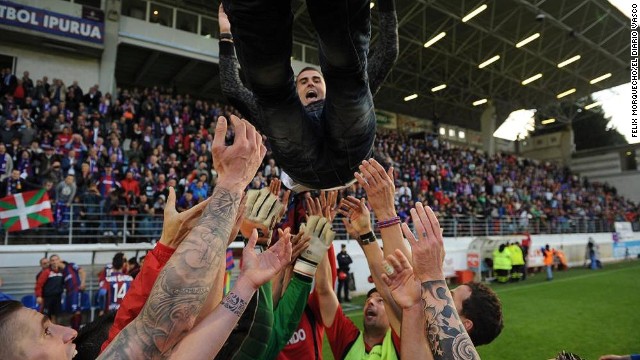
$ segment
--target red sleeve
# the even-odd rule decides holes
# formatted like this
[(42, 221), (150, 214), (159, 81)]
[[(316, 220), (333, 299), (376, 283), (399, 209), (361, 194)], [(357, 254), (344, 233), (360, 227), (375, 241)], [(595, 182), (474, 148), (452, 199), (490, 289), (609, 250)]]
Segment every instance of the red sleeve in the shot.
[(335, 250), (333, 246), (329, 246), (328, 252), (327, 256), (328, 256), (331, 268), (332, 284), (335, 290), (335, 286), (337, 279), (337, 268)]
[(394, 346), (397, 352), (399, 360), (401, 357), (401, 339), (399, 335), (392, 329), (391, 328), (392, 336), (392, 340), (394, 344)]
[(354, 342), (358, 337), (360, 333), (359, 329), (355, 325), (344, 313), (340, 305), (336, 312), (336, 314), (332, 326), (326, 329), (327, 338), (331, 346), (332, 352), (335, 359), (342, 359), (346, 348)]
[(144, 264), (140, 272), (131, 285), (117, 312), (114, 322), (109, 332), (109, 338), (102, 344), (101, 353), (119, 333), (123, 329), (132, 321), (137, 317), (145, 303), (160, 272), (175, 251), (175, 249), (166, 246), (158, 242), (156, 246), (146, 257)]
[[(315, 290), (313, 290), (309, 296), (308, 300), (308, 304), (314, 315), (317, 322), (320, 323), (324, 328), (324, 325), (322, 321), (322, 317), (320, 312), (319, 299)], [(331, 268), (332, 280), (332, 286), (336, 287), (335, 286), (336, 281), (337, 277), (336, 263), (336, 259), (335, 252), (333, 246), (330, 246), (327, 254), (330, 264)]]
[(103, 282), (105, 280), (106, 276), (106, 268), (104, 268), (99, 272), (98, 277), (99, 282)]
[(324, 327), (320, 310), (319, 299), (316, 291), (314, 289), (310, 294), (308, 299), (308, 303), (307, 303), (315, 318), (316, 322)]
[(37, 280), (36, 285), (34, 290), (36, 297), (42, 297), (42, 291), (50, 272), (50, 269), (44, 269), (40, 274)]

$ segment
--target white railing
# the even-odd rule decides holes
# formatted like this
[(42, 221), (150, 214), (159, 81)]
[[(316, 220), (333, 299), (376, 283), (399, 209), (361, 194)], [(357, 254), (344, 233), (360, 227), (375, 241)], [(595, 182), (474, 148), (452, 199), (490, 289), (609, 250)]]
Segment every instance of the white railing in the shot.
[[(82, 244), (105, 243), (140, 243), (157, 241), (161, 235), (163, 219), (162, 215), (149, 215), (130, 212), (105, 213), (99, 205), (87, 206), (75, 204), (65, 209), (59, 221), (33, 229), (10, 233), (0, 230), (5, 245), (40, 244)], [(517, 217), (509, 218), (445, 217), (439, 219), (444, 232), (444, 236), (450, 238), (473, 236), (489, 236), (519, 234), (526, 232), (533, 234), (592, 233), (615, 232), (613, 224), (603, 219), (572, 218), (554, 219), (532, 219), (523, 224)], [(336, 239), (349, 239), (341, 221), (336, 219), (333, 225), (337, 234)], [(637, 222), (632, 224), (635, 231), (640, 231), (640, 224)]]

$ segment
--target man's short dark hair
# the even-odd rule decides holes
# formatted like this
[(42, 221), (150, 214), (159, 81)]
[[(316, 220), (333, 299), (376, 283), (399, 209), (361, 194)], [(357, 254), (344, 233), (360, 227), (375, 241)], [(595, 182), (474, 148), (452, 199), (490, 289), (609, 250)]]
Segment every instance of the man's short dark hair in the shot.
[(372, 289), (368, 291), (367, 295), (367, 299), (374, 293), (379, 293), (379, 291), (375, 287), (373, 288)]
[(304, 67), (297, 75), (296, 78), (302, 73), (306, 71), (315, 71), (321, 74), (322, 75), (321, 71), (318, 69), (314, 67), (306, 66), (308, 67)]
[(503, 319), (501, 303), (495, 292), (490, 288), (484, 284), (477, 282), (470, 282), (465, 284), (471, 288), (471, 295), (462, 304), (462, 310), (460, 314), (473, 322), (473, 327), (469, 334), (472, 341), (475, 346), (487, 344), (493, 341), (501, 332), (503, 328)]
[(97, 318), (97, 319), (83, 327), (74, 341), (73, 341), (76, 345), (76, 349), (78, 352), (74, 359), (79, 360), (90, 359), (92, 360), (97, 358), (100, 353), (102, 344), (108, 339), (109, 330), (113, 324), (116, 314), (115, 310)]
[(119, 252), (113, 257), (112, 264), (113, 268), (116, 269), (122, 269), (123, 266), (125, 261), (124, 259), (125, 259), (124, 253), (120, 252)]
[(16, 350), (15, 346), (19, 339), (21, 329), (17, 329), (15, 322), (11, 320), (19, 310), (23, 308), (23, 305), (18, 301), (11, 300), (7, 301), (0, 301), (0, 359), (17, 359), (19, 354), (16, 354)]

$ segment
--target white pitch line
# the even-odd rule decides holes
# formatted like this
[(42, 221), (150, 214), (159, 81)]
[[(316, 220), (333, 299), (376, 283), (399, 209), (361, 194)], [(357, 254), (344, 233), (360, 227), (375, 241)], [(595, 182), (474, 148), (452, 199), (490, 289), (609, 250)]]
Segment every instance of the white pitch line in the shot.
[[(565, 282), (593, 277), (600, 276), (617, 272), (625, 271), (630, 270), (637, 270), (638, 266), (635, 266), (626, 268), (611, 270), (596, 270), (596, 272), (575, 277), (568, 278), (543, 282), (534, 284), (515, 287), (504, 289), (493, 289), (499, 294), (512, 291), (527, 289), (535, 287), (549, 285), (557, 283)], [(540, 276), (546, 276), (544, 272), (540, 272)]]

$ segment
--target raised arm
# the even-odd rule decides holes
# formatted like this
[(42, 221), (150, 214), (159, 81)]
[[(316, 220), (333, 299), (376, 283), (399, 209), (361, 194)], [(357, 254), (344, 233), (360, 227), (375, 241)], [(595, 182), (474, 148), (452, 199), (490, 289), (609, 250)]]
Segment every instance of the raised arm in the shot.
[[(175, 192), (174, 188), (169, 188), (169, 194), (165, 208), (162, 234), (157, 245), (146, 257), (144, 265), (139, 274), (132, 283), (117, 313), (113, 324), (109, 331), (109, 336), (102, 346), (102, 352), (108, 346), (119, 333), (123, 329), (138, 316), (148, 297), (159, 274), (175, 251), (178, 246), (185, 238), (200, 218), (204, 209), (210, 200), (204, 201), (186, 211), (179, 213), (170, 205), (175, 202)], [(215, 289), (210, 294), (214, 293)]]
[(334, 282), (332, 281), (331, 268), (331, 262), (335, 262), (335, 253), (333, 257), (325, 256), (318, 266), (318, 270), (316, 274), (315, 290), (317, 298), (318, 298), (319, 310), (322, 322), (326, 328), (331, 327), (335, 318), (336, 313), (340, 305), (336, 294), (334, 290)]
[(229, 101), (242, 115), (246, 117), (253, 123), (257, 120), (258, 114), (258, 106), (254, 94), (244, 86), (240, 77), (239, 70), (239, 63), (235, 54), (235, 50), (231, 33), (231, 26), (223, 7), (220, 3), (218, 17), (220, 33), (219, 49), (220, 53), (219, 70), (222, 91)]
[(403, 360), (426, 360), (433, 359), (433, 355), (426, 339), (426, 319), (423, 310), (423, 306), (420, 294), (420, 284), (416, 279), (414, 275), (413, 270), (407, 258), (399, 250), (395, 250), (395, 254), (387, 256), (387, 261), (383, 264), (384, 273), (380, 276), (389, 288), (396, 302), (402, 309), (401, 352)]
[(214, 141), (212, 147), (214, 165), (219, 174), (219, 179), (213, 194), (200, 219), (178, 248), (159, 275), (149, 297), (140, 315), (121, 332), (100, 358), (143, 358), (167, 355), (192, 327), (212, 287), (222, 285), (214, 283), (214, 274), (221, 262), (224, 262), (228, 238), (235, 224), (236, 215), (244, 189), (254, 175), (266, 151), (259, 133), (247, 122), (232, 115), (231, 120), (235, 128), (235, 138), (232, 146), (225, 146), (225, 135), (227, 131), (227, 121), (222, 116), (218, 120)]
[(384, 300), (387, 315), (391, 326), (396, 334), (400, 334), (400, 328), (402, 316), (402, 310), (395, 302), (389, 289), (379, 275), (383, 273), (383, 252), (379, 245), (371, 228), (370, 213), (366, 206), (364, 198), (359, 200), (352, 196), (350, 196), (341, 200), (338, 212), (343, 215), (343, 222), (350, 235), (358, 241), (365, 255), (375, 285)]
[(247, 303), (258, 288), (270, 280), (278, 272), (282, 270), (290, 260), (291, 254), (290, 234), (286, 230), (277, 245), (258, 255), (254, 251), (259, 236), (255, 230), (243, 252), (243, 268), (233, 289), (223, 300), (220, 305), (200, 323), (192, 329), (186, 337), (176, 346), (170, 359), (207, 360), (214, 358), (227, 339), (246, 307)]
[(393, 180), (393, 173), (394, 169), (392, 167), (385, 171), (383, 167), (374, 159), (363, 161), (359, 168), (361, 172), (355, 174), (358, 181), (363, 187), (367, 195), (368, 200), (379, 223), (387, 223), (383, 226), (379, 226), (379, 230), (383, 241), (384, 256), (392, 255), (397, 248), (408, 258), (412, 257), (409, 248), (405, 240), (401, 231), (400, 221), (395, 208), (395, 186)]
[(415, 208), (411, 209), (411, 215), (418, 238), (412, 233), (407, 224), (402, 225), (403, 232), (409, 241), (412, 249), (414, 273), (421, 283), (424, 306), (424, 312), (428, 326), (428, 339), (435, 359), (480, 359), (478, 354), (457, 312), (452, 295), (447, 286), (443, 270), (443, 263), (445, 254), (441, 229), (438, 221), (433, 211), (428, 207), (423, 207), (422, 203), (418, 202)]

